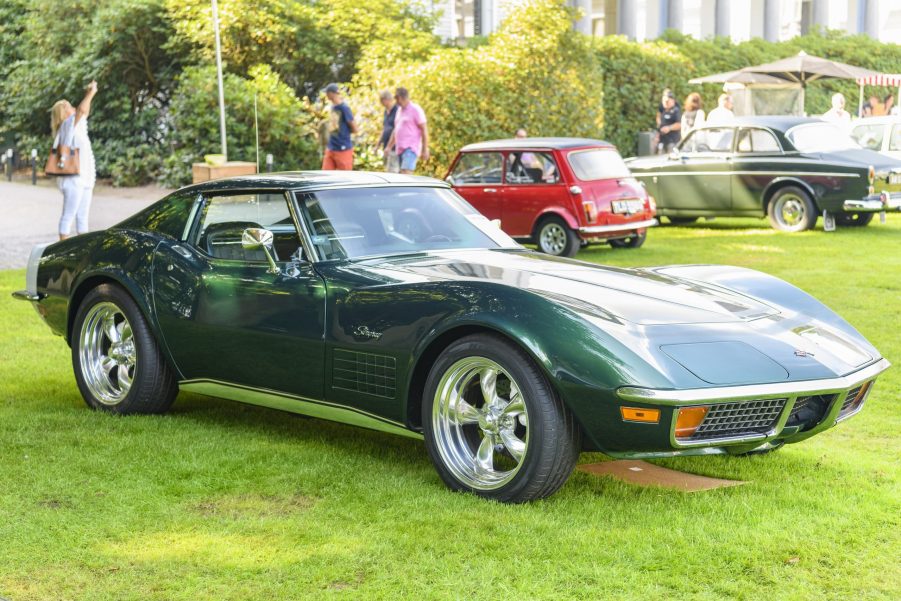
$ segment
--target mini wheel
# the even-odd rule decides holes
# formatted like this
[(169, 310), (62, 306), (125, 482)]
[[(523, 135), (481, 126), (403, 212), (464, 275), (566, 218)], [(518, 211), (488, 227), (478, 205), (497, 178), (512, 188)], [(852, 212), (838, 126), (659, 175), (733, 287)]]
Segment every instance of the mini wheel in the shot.
[(552, 216), (543, 220), (537, 229), (536, 242), (540, 250), (548, 255), (570, 257), (576, 256), (582, 242), (576, 232), (572, 230), (564, 220), (559, 217)]
[(178, 391), (177, 379), (165, 359), (143, 315), (131, 297), (119, 286), (103, 284), (87, 293), (78, 309), (72, 333), (71, 345), (73, 366), (78, 387), (87, 404), (93, 408), (122, 414), (141, 413), (163, 413), (170, 407)]
[(472, 492), (483, 497), (511, 503), (525, 502), (549, 496), (563, 485), (574, 468), (580, 447), (580, 432), (571, 414), (558, 398), (542, 373), (527, 354), (511, 343), (495, 335), (477, 334), (459, 340), (448, 347), (434, 364), (427, 379), (423, 401), (423, 422), (427, 449), (439, 475), (451, 490)]

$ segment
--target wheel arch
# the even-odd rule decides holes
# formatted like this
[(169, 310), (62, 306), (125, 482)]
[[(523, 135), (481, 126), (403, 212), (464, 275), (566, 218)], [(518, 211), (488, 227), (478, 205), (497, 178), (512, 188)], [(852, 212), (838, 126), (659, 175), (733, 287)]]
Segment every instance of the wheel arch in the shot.
[[(407, 387), (405, 416), (408, 427), (419, 431), (422, 427), (422, 398), (430, 369), (443, 351), (456, 341), (468, 336), (481, 333), (495, 335), (511, 343), (526, 353), (539, 368), (554, 391), (565, 405), (567, 404), (543, 361), (535, 350), (510, 333), (493, 324), (479, 323), (457, 323), (431, 337), (416, 356)], [(569, 409), (583, 436), (585, 431), (577, 415)]]
[(71, 347), (72, 339), (72, 331), (79, 306), (90, 291), (100, 285), (105, 284), (117, 285), (125, 291), (137, 305), (143, 316), (148, 322), (155, 335), (158, 335), (155, 320), (150, 307), (146, 301), (144, 291), (130, 278), (126, 274), (111, 270), (102, 270), (83, 274), (73, 286), (69, 298), (66, 329), (66, 340)]
[(803, 180), (798, 178), (789, 176), (776, 178), (770, 182), (764, 190), (761, 199), (761, 208), (764, 215), (767, 215), (768, 207), (773, 197), (779, 190), (793, 186), (798, 187), (805, 191), (810, 197), (816, 207), (819, 211), (818, 197), (812, 186)]
[(537, 236), (540, 227), (548, 218), (557, 217), (561, 219), (573, 230), (577, 232), (580, 226), (578, 220), (574, 217), (570, 211), (563, 207), (557, 206), (545, 207), (534, 220), (532, 228), (532, 233), (533, 237)]

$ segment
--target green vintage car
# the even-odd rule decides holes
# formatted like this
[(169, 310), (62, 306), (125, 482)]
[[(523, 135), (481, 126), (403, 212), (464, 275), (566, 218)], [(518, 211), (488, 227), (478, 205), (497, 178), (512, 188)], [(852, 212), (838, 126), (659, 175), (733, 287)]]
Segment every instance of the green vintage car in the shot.
[(691, 131), (671, 155), (632, 158), (625, 161), (633, 175), (644, 184), (657, 203), (658, 214), (677, 224), (694, 222), (700, 217), (735, 216), (766, 216), (775, 229), (792, 232), (814, 228), (820, 215), (824, 216), (825, 229), (830, 230), (836, 225), (861, 226), (868, 225), (876, 213), (901, 210), (901, 161), (862, 148), (837, 126), (818, 119), (794, 117), (746, 117), (728, 124), (708, 125)]
[(447, 486), (507, 502), (527, 501), (549, 495), (565, 483), (581, 450), (598, 450), (620, 458), (761, 452), (808, 438), (857, 413), (887, 362), (856, 330), (819, 302), (784, 281), (752, 270), (706, 265), (623, 270), (550, 256), (522, 248), (441, 181), (413, 176), (338, 172), (310, 172), (220, 180), (183, 188), (112, 228), (33, 249), (24, 289), (14, 295), (32, 303), (49, 326), (69, 344), (78, 388), (90, 407), (120, 414), (165, 412), (181, 389), (423, 439), (430, 456)]

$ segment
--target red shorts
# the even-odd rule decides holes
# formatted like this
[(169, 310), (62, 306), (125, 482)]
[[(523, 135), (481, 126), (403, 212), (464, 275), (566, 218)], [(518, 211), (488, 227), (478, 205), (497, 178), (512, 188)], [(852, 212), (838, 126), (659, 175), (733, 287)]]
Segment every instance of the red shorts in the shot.
[(338, 151), (329, 150), (327, 149), (323, 158), (321, 170), (353, 170), (353, 149)]

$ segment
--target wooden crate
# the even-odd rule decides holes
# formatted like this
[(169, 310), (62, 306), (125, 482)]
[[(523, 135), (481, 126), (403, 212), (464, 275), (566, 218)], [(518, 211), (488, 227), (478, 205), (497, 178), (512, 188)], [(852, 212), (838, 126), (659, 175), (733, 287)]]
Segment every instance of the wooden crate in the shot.
[(192, 165), (193, 183), (197, 183), (212, 180), (241, 175), (255, 174), (257, 172), (255, 163), (250, 162), (230, 161), (220, 165), (210, 165), (206, 163), (195, 163)]

